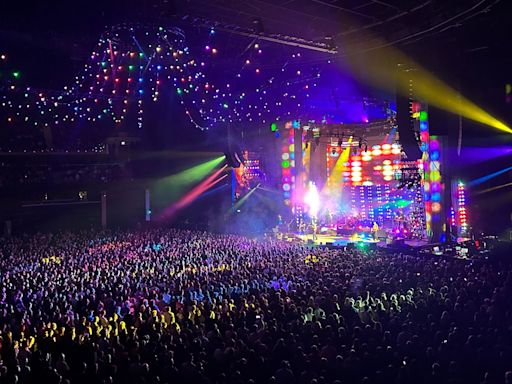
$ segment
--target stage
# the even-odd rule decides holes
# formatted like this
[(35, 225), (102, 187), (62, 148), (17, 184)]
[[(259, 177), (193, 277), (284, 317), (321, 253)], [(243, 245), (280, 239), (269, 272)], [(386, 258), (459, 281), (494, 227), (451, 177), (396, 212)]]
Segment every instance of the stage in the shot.
[(312, 234), (300, 234), (295, 236), (304, 242), (317, 245), (329, 245), (341, 247), (345, 247), (350, 243), (361, 243), (378, 244), (378, 240), (375, 240), (369, 237), (351, 236), (352, 237), (347, 236), (337, 235), (319, 234), (315, 236)]
[[(289, 234), (284, 237), (292, 242), (294, 238), (303, 242), (317, 246), (347, 247), (351, 244), (364, 244), (369, 246), (373, 246), (381, 248), (387, 248), (393, 244), (392, 242), (382, 239), (376, 240), (368, 236), (347, 236), (319, 234), (315, 236), (312, 234)], [(428, 244), (427, 240), (407, 239), (403, 239), (403, 245), (415, 248), (422, 247)]]

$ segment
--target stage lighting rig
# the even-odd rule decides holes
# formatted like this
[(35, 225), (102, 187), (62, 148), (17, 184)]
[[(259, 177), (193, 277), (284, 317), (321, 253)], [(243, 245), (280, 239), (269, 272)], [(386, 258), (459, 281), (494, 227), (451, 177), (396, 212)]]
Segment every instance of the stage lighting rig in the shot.
[(190, 20), (192, 24), (198, 27), (218, 30), (236, 35), (254, 38), (263, 41), (267, 41), (280, 44), (296, 47), (332, 54), (337, 54), (339, 49), (333, 44), (333, 40), (326, 39), (323, 41), (318, 41), (310, 40), (299, 37), (265, 32), (263, 22), (259, 19), (253, 19), (253, 28), (246, 28), (239, 25), (230, 24), (199, 17), (189, 17), (187, 14), (186, 19)]

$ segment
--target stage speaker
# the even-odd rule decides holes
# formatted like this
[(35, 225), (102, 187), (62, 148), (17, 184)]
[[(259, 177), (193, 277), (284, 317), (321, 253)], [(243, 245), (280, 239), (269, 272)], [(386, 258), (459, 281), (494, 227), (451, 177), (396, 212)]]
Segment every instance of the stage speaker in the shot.
[(398, 127), (399, 140), (408, 161), (414, 161), (422, 158), (422, 153), (420, 149), (419, 142), (413, 129), (413, 124), (411, 107), (414, 82), (412, 75), (415, 71), (403, 71), (399, 70), (397, 77), (397, 82), (404, 82), (408, 82), (408, 86), (410, 87), (410, 95), (403, 95), (400, 91), (401, 87), (397, 83), (396, 108), (396, 120)]

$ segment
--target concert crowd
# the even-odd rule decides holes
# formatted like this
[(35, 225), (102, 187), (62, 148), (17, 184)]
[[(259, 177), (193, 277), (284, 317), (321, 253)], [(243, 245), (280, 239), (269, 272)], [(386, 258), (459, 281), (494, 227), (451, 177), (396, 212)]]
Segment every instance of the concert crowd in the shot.
[(269, 239), (255, 240), (237, 236), (156, 228), (141, 230), (44, 234), (30, 235), (0, 240), (0, 383), (207, 383), (338, 384), (343, 383), (512, 384), (512, 272), (509, 267), (483, 262), (478, 264), (460, 260), (424, 258), (366, 250), (321, 249)]

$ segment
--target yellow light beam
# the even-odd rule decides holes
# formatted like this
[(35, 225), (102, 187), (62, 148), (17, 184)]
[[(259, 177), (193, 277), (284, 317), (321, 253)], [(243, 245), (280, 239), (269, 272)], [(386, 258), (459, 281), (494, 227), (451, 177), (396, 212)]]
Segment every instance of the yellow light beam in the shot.
[(349, 159), (351, 150), (351, 146), (353, 139), (352, 135), (348, 141), (348, 146), (342, 152), (338, 158), (331, 172), (330, 177), (330, 181), (329, 185), (326, 183), (323, 188), (321, 194), (322, 200), (331, 201), (335, 198), (341, 197), (342, 187), (341, 188), (342, 176), (345, 169), (345, 164)]
[(339, 156), (331, 173), (332, 186), (338, 187), (342, 180), (342, 175), (345, 169), (345, 163), (348, 162), (350, 156), (351, 146), (353, 139), (352, 135), (348, 141), (348, 147), (345, 148)]
[[(487, 125), (508, 133), (512, 133), (512, 129), (508, 126), (446, 84), (420, 65), (416, 63), (395, 47), (387, 46), (384, 42), (383, 47), (377, 51), (364, 55), (358, 54), (342, 56), (339, 63), (341, 66), (348, 65), (352, 73), (361, 80), (371, 85), (393, 92), (396, 86), (396, 91), (403, 95), (409, 96), (410, 86), (408, 73), (404, 70), (398, 71), (396, 82), (393, 73), (394, 69), (398, 63), (408, 63), (407, 67), (414, 71), (414, 81), (413, 85), (415, 97), (443, 110), (460, 115), (465, 118)], [(375, 42), (383, 41), (376, 37)]]
[[(460, 94), (455, 90), (440, 80), (424, 69), (423, 69), (415, 76), (414, 85), (414, 92), (421, 99), (425, 99), (432, 105), (447, 111), (498, 129), (508, 133), (512, 133), (512, 129)], [(404, 73), (402, 72), (398, 82), (400, 91), (405, 94), (408, 92), (408, 80)]]

